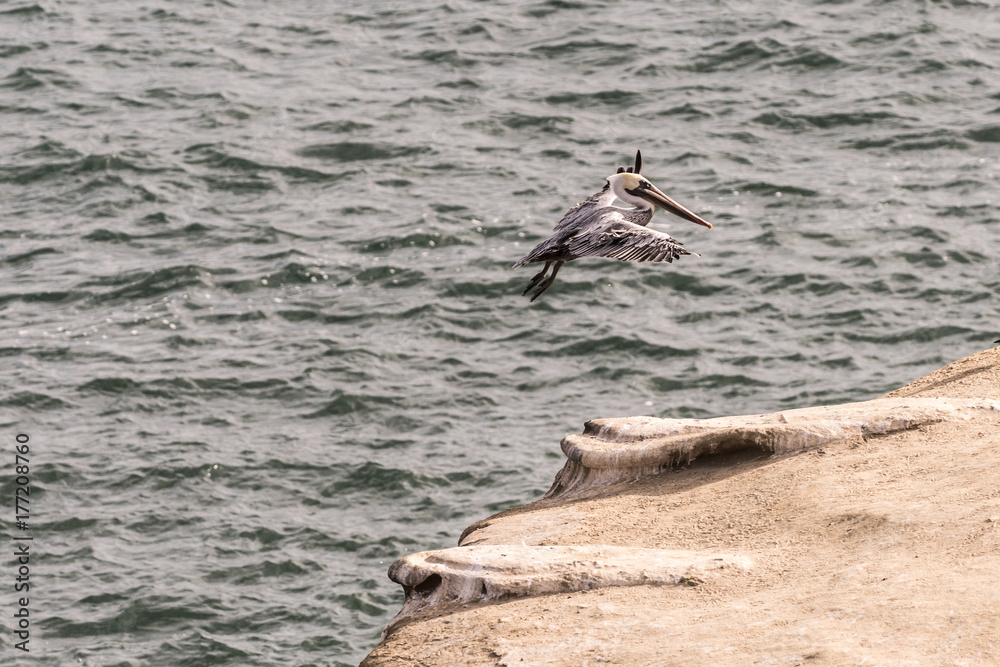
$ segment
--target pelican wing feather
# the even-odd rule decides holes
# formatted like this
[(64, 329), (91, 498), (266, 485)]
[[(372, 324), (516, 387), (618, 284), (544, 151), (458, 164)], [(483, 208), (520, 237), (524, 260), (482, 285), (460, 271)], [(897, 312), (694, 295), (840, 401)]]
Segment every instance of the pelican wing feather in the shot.
[(596, 212), (603, 208), (609, 207), (616, 197), (607, 185), (601, 190), (575, 205), (566, 212), (563, 217), (554, 227), (554, 231), (584, 226), (591, 223)]
[(571, 239), (567, 243), (569, 251), (575, 256), (595, 256), (612, 258), (624, 261), (651, 262), (671, 262), (683, 255), (698, 255), (685, 249), (681, 243), (667, 234), (626, 221), (618, 214), (608, 214), (605, 220)]

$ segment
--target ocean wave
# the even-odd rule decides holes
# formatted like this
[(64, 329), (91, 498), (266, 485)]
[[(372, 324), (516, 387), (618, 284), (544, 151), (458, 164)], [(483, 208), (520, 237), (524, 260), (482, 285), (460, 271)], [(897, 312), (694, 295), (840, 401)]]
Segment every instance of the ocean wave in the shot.
[(76, 89), (81, 86), (76, 80), (63, 71), (44, 68), (20, 67), (0, 80), (0, 89), (10, 89), (14, 91), (21, 92), (42, 88), (51, 87), (62, 89)]
[(993, 124), (966, 131), (964, 136), (974, 141), (984, 143), (993, 143), (1000, 142), (1000, 124)]
[(600, 106), (628, 108), (634, 105), (643, 97), (641, 93), (624, 90), (608, 90), (595, 92), (579, 93), (567, 92), (551, 94), (544, 97), (543, 101), (547, 104), (555, 106), (564, 105), (589, 109), (596, 105)]
[(57, 616), (49, 617), (47, 624), (49, 635), (55, 638), (76, 638), (135, 632), (152, 629), (179, 628), (193, 621), (201, 621), (216, 618), (220, 614), (205, 607), (193, 608), (182, 599), (176, 596), (160, 595), (148, 595), (131, 600), (120, 608), (117, 612), (97, 620), (77, 621)]
[(844, 142), (845, 147), (860, 149), (885, 148), (892, 152), (915, 152), (942, 149), (964, 150), (969, 148), (970, 144), (963, 139), (963, 134), (953, 130), (943, 129), (937, 129), (924, 132), (907, 132), (884, 136), (857, 139)]
[(590, 356), (616, 356), (628, 358), (663, 359), (678, 357), (684, 358), (697, 356), (700, 352), (696, 349), (685, 349), (651, 343), (635, 337), (629, 338), (621, 336), (607, 336), (572, 343), (543, 350), (526, 350), (523, 354), (527, 357), (544, 357), (548, 358)]
[[(272, 172), (278, 173), (294, 181), (319, 182), (336, 182), (345, 176), (341, 173), (329, 173), (296, 165), (277, 165), (267, 164), (230, 154), (228, 147), (215, 144), (189, 146), (185, 151), (187, 163), (238, 173), (254, 174)], [(209, 176), (205, 180), (220, 182), (218, 178)]]
[(192, 264), (166, 267), (153, 270), (140, 270), (93, 277), (82, 282), (78, 287), (114, 287), (106, 291), (93, 292), (93, 298), (99, 302), (142, 301), (176, 292), (181, 292), (195, 286), (211, 286), (215, 282), (208, 276), (224, 274), (233, 270), (219, 269), (211, 270)]
[(36, 391), (16, 391), (14, 392), (5, 392), (5, 395), (0, 395), (0, 406), (11, 408), (21, 408), (33, 411), (47, 411), (69, 409), (73, 404), (56, 396)]
[(875, 125), (884, 125), (889, 126), (898, 125), (900, 121), (913, 119), (906, 119), (894, 113), (878, 111), (874, 112), (842, 112), (823, 114), (798, 114), (785, 111), (763, 113), (753, 118), (753, 122), (782, 129), (798, 132), (815, 128), (823, 130), (844, 127)]
[[(143, 175), (163, 173), (174, 169), (148, 164), (148, 154), (139, 151), (110, 154), (81, 155), (74, 150), (62, 146), (56, 142), (44, 142), (15, 156), (23, 162), (0, 166), (0, 181), (22, 186), (30, 185), (43, 180), (52, 180), (52, 177), (84, 176), (95, 174), (105, 177), (118, 171)], [(110, 180), (97, 180), (98, 188), (108, 184), (121, 185), (125, 182), (117, 176)], [(94, 189), (92, 185), (83, 192)], [(60, 161), (70, 157), (70, 161)]]
[(296, 154), (302, 157), (339, 162), (390, 160), (406, 157), (410, 157), (430, 152), (430, 148), (426, 146), (401, 146), (383, 143), (361, 142), (335, 142), (337, 143), (317, 144), (306, 146), (297, 150)]

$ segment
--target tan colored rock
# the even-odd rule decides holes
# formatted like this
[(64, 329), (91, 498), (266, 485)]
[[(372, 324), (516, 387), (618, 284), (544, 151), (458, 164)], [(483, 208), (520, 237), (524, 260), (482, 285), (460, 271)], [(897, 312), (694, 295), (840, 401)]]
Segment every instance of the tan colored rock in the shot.
[(402, 585), (406, 596), (403, 608), (383, 632), (384, 636), (419, 612), (430, 609), (440, 614), (457, 605), (572, 592), (606, 587), (648, 585), (698, 585), (727, 570), (751, 568), (750, 560), (746, 557), (627, 547), (591, 546), (544, 546), (505, 545), (501, 546), (473, 546), (417, 553), (400, 559), (389, 570), (389, 578)]
[(587, 422), (583, 435), (566, 435), (561, 446), (568, 459), (545, 498), (578, 496), (592, 489), (661, 473), (668, 469), (689, 465), (700, 457), (738, 454), (777, 456), (817, 448), (829, 443), (886, 434), (944, 421), (968, 420), (974, 410), (1000, 410), (1000, 402), (980, 399), (886, 398), (863, 402), (798, 409), (763, 415), (750, 415), (709, 419), (664, 419), (649, 417), (604, 419)]
[[(684, 552), (690, 561), (714, 554), (734, 554), (754, 564), (703, 578), (697, 587), (661, 584), (614, 585), (613, 576), (596, 588), (511, 597), (454, 598), (450, 604), (425, 606), (391, 629), (363, 665), (650, 665), (861, 664), (1000, 665), (1000, 414), (988, 403), (1000, 401), (1000, 352), (994, 348), (960, 360), (878, 400), (817, 410), (808, 424), (797, 422), (799, 410), (749, 417), (696, 433), (637, 418), (600, 422), (605, 440), (570, 436), (570, 446), (592, 448), (576, 462), (591, 471), (589, 481), (472, 525), (461, 538), (465, 555), (450, 565), (467, 583), (485, 547), (536, 549), (543, 544), (572, 549), (588, 546), (614, 559), (659, 550)], [(519, 577), (532, 570), (529, 555), (519, 555), (526, 564), (498, 574), (510, 590), (525, 590)], [(787, 427), (801, 433), (789, 449), (780, 449)], [(567, 565), (556, 561), (540, 567), (549, 577)], [(729, 435), (742, 429), (738, 447), (729, 447)], [(638, 468), (644, 473), (633, 477), (619, 473)], [(894, 428), (874, 430), (871, 425), (885, 422)]]

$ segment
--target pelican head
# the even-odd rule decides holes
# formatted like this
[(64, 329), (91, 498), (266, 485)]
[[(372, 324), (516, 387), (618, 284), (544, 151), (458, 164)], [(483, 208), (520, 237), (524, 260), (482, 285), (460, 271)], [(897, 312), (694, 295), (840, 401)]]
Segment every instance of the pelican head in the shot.
[[(649, 209), (658, 206), (677, 216), (712, 229), (711, 224), (673, 200), (655, 186), (647, 179), (638, 173), (638, 167), (633, 171), (621, 171), (608, 177), (607, 181), (616, 197), (624, 202), (642, 209)], [(641, 163), (637, 153), (637, 166)]]

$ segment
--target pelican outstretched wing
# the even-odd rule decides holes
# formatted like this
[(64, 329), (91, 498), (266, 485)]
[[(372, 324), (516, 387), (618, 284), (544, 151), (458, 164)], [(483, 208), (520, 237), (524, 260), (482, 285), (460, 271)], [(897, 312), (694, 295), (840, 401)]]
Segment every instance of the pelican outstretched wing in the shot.
[(698, 255), (685, 249), (679, 241), (664, 233), (623, 220), (612, 220), (584, 232), (570, 239), (567, 244), (569, 251), (576, 256), (595, 256), (613, 258), (623, 261), (652, 262), (671, 262), (683, 255)]

